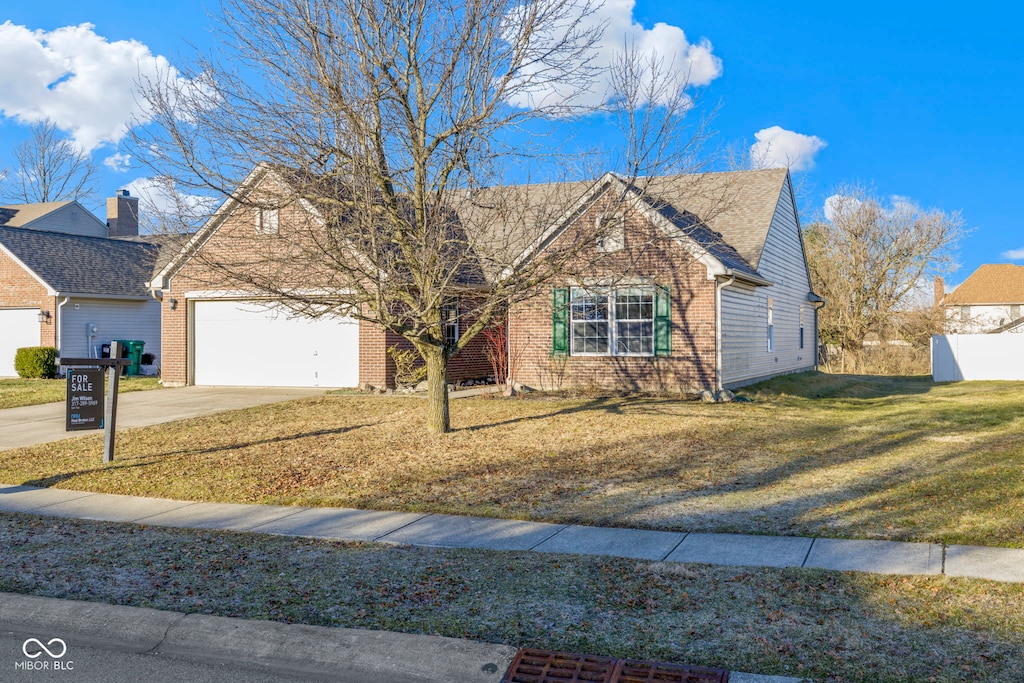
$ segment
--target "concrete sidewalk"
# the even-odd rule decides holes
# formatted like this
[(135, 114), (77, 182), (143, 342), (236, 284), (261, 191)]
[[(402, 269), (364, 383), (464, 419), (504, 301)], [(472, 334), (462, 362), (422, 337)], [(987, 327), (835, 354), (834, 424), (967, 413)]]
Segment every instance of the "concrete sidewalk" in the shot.
[[(325, 389), (311, 388), (188, 387), (129, 392), (118, 396), (117, 429), (148, 426), (231, 410), (322, 394)], [(65, 404), (60, 402), (0, 410), (0, 450), (4, 450), (64, 439), (85, 436), (98, 433), (94, 430), (65, 432)]]
[(0, 485), (0, 511), (188, 528), (241, 531), (345, 541), (364, 541), (441, 547), (543, 552), (622, 557), (657, 561), (759, 567), (800, 567), (906, 575), (946, 575), (1024, 583), (1024, 549), (865, 540), (675, 532), (582, 526), (436, 514), (370, 511), (353, 509), (205, 503), (93, 493), (26, 486)]

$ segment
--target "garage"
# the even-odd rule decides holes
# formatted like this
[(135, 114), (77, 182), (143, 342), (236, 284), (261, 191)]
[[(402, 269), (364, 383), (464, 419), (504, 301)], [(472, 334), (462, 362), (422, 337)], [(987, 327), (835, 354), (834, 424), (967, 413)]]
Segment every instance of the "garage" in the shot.
[(18, 348), (40, 346), (40, 329), (39, 316), (40, 308), (22, 308), (20, 309), (6, 309), (0, 310), (0, 377), (12, 377), (17, 376), (14, 366), (14, 357)]
[(243, 386), (352, 387), (358, 386), (358, 321), (348, 317), (325, 317), (314, 319), (296, 315), (283, 307), (259, 301), (224, 300), (205, 300), (193, 302), (193, 378), (196, 385)]

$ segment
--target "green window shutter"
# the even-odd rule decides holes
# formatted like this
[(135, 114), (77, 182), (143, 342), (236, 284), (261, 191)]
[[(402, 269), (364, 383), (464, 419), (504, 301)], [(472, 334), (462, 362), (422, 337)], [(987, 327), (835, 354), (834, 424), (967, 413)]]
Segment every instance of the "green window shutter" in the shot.
[(569, 289), (553, 289), (552, 325), (552, 354), (557, 355), (567, 355), (569, 335), (568, 325), (569, 309)]
[(663, 286), (655, 286), (654, 347), (656, 356), (666, 356), (671, 355), (671, 307), (670, 296), (668, 288)]

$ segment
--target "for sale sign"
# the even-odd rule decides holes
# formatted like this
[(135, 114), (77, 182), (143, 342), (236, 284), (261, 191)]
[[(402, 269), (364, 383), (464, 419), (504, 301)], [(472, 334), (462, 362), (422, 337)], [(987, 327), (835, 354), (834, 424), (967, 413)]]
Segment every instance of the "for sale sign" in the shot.
[(66, 431), (97, 429), (104, 429), (104, 371), (99, 369), (68, 368), (67, 373)]

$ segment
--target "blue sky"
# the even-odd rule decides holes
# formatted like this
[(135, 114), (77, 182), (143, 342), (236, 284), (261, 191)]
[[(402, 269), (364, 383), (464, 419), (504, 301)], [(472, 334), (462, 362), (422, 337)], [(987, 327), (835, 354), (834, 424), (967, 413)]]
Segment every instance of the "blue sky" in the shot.
[[(685, 33), (684, 49), (703, 48), (691, 64), (706, 67), (708, 84), (697, 89), (703, 108), (718, 105), (715, 145), (747, 153), (759, 133), (772, 139), (767, 163), (784, 151), (793, 165), (804, 219), (819, 216), (825, 199), (842, 183), (867, 183), (882, 197), (901, 197), (926, 208), (960, 212), (972, 232), (961, 245), (961, 269), (946, 279), (955, 285), (982, 263), (1024, 262), (1024, 224), (1019, 218), (1024, 176), (1024, 135), (1022, 131), (1024, 51), (1018, 38), (1018, 11), (945, 12), (930, 3), (842, 3), (684, 2), (609, 0), (618, 14), (646, 36), (679, 37), (676, 28)], [(69, 133), (92, 142), (97, 160), (107, 160), (118, 169), (104, 166), (100, 197), (92, 206), (102, 217), (101, 198), (139, 179), (143, 172), (117, 160), (116, 125), (130, 107), (131, 76), (122, 67), (131, 54), (150, 52), (178, 65), (197, 47), (209, 46), (213, 39), (204, 3), (190, 0), (161, 3), (38, 0), (32, 3), (7, 3), (0, 16), (10, 37), (18, 27), (47, 32), (84, 23), (94, 24), (93, 32), (65, 37), (63, 51), (82, 58), (107, 77), (106, 91), (121, 94), (99, 103), (86, 91), (83, 102), (36, 103), (30, 85), (50, 78), (35, 68), (30, 45), (0, 39), (0, 166), (9, 166), (9, 149), (28, 130), (11, 116), (17, 110), (26, 118), (45, 110), (58, 112)], [(133, 49), (111, 50), (113, 42), (138, 40)]]

